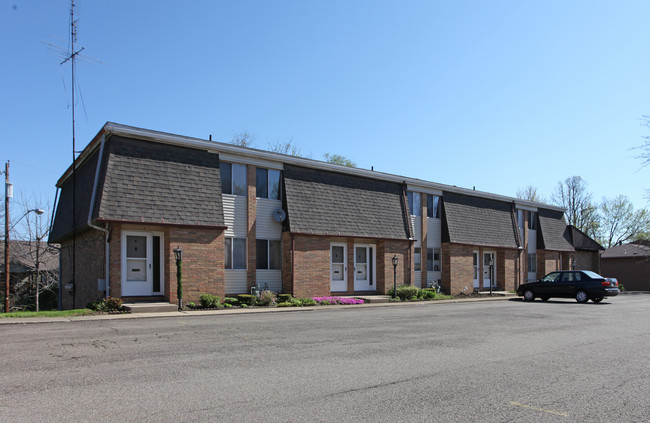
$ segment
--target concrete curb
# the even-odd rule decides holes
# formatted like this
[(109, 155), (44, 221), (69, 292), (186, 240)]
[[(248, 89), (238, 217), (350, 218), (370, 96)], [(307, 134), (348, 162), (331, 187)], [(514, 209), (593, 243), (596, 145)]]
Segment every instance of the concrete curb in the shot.
[(155, 313), (113, 314), (64, 317), (40, 318), (0, 318), (0, 325), (48, 323), (67, 323), (91, 321), (135, 319), (203, 316), (214, 315), (231, 315), (288, 312), (321, 311), (331, 311), (343, 309), (351, 309), (360, 310), (371, 307), (402, 307), (425, 306), (449, 304), (497, 301), (511, 300), (517, 296), (499, 296), (498, 297), (458, 299), (409, 302), (371, 303), (352, 305), (339, 305), (296, 307), (236, 309), (231, 309), (163, 312)]

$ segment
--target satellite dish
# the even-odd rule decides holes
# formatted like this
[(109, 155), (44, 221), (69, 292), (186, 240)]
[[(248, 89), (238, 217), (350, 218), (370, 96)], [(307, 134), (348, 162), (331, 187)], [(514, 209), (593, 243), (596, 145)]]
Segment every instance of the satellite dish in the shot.
[(272, 212), (272, 216), (275, 221), (279, 223), (283, 222), (286, 218), (286, 213), (283, 209), (279, 208), (277, 209), (276, 209)]

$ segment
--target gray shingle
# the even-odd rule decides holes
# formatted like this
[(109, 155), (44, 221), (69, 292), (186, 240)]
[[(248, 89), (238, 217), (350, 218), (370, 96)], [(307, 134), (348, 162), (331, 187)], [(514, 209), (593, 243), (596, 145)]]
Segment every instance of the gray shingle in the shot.
[(517, 248), (516, 234), (512, 204), (484, 198), (469, 196), (448, 192), (443, 192), (443, 242), (448, 242), (473, 245), (513, 248)]
[(406, 217), (402, 185), (366, 178), (288, 165), (284, 166), (285, 193), (289, 230), (293, 232), (322, 235), (335, 235), (393, 239), (408, 239), (408, 221)]
[(563, 212), (539, 208), (538, 213), (539, 222), (538, 241), (537, 248), (558, 251), (575, 251), (571, 242), (570, 235), (566, 230), (567, 226), (563, 217)]

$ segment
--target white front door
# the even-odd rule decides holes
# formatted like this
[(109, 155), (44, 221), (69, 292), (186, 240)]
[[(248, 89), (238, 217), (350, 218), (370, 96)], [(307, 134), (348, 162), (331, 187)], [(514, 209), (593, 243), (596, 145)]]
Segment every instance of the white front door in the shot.
[(331, 243), (330, 252), (331, 261), (330, 265), (331, 271), (331, 275), (330, 288), (331, 292), (347, 292), (347, 278), (346, 274), (347, 264), (346, 244)]
[(158, 233), (138, 232), (128, 232), (124, 231), (122, 235), (122, 296), (142, 296), (163, 295), (163, 249), (162, 234)]
[(376, 291), (375, 274), (375, 249), (374, 245), (363, 245), (355, 244), (355, 252), (354, 256), (355, 260), (354, 265), (355, 274), (354, 283), (354, 291)]
[(496, 279), (495, 252), (483, 252), (483, 288), (490, 288), (491, 284), (494, 289)]

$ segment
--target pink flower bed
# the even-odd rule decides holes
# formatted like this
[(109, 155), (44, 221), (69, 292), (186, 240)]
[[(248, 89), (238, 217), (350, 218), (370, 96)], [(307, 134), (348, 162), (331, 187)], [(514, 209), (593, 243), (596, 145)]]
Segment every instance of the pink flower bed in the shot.
[(314, 300), (319, 304), (327, 300), (331, 304), (340, 304), (347, 305), (360, 304), (364, 304), (364, 300), (360, 299), (347, 298), (343, 298), (335, 296), (330, 296), (326, 297), (312, 297), (313, 301)]

